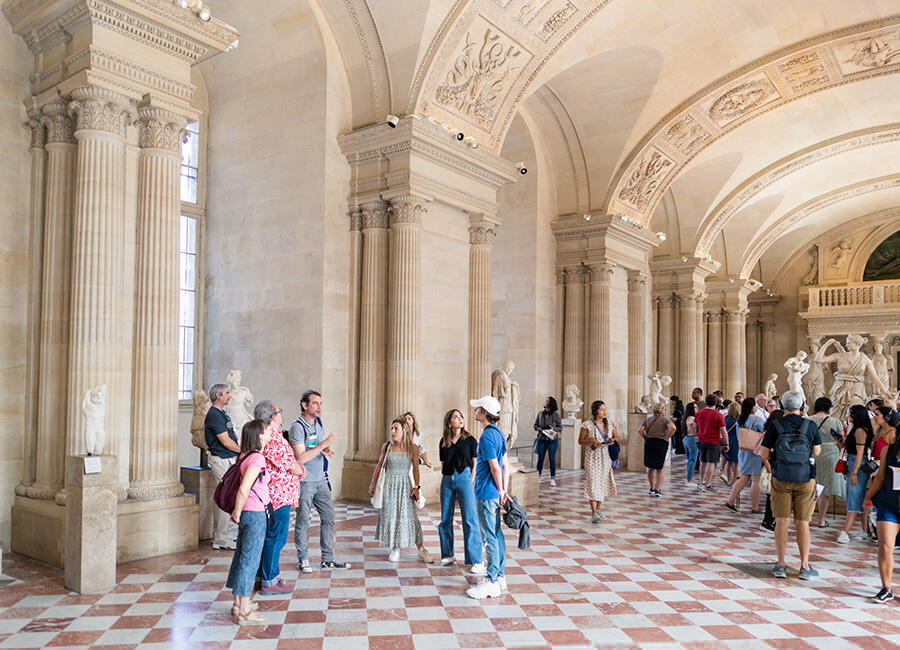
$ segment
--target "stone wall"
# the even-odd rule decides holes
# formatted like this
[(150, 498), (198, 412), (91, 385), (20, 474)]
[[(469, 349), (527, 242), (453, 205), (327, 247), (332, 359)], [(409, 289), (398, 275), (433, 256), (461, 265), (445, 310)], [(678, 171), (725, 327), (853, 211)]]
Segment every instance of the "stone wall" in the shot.
[(21, 126), (26, 118), (23, 102), (28, 95), (28, 81), (32, 57), (21, 39), (13, 34), (8, 21), (0, 20), (0, 160), (0, 230), (3, 234), (0, 250), (0, 547), (9, 549), (10, 533), (10, 510), (14, 496), (14, 488), (21, 477), (25, 415), (25, 388), (31, 254), (31, 236), (29, 228), (29, 196), (30, 178), (29, 131)]

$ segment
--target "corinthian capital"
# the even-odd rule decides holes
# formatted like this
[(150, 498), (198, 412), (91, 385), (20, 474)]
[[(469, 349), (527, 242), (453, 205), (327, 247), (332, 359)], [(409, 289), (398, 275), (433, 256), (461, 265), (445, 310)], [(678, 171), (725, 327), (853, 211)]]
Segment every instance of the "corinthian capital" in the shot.
[(387, 207), (385, 202), (379, 200), (364, 203), (360, 205), (361, 210), (362, 226), (362, 230), (375, 229), (386, 229), (388, 225)]
[(359, 208), (354, 208), (348, 212), (350, 229), (351, 232), (361, 231), (362, 227), (363, 211)]
[(628, 291), (632, 293), (642, 291), (646, 285), (648, 280), (648, 274), (642, 271), (630, 270), (629, 269), (627, 277), (627, 283)]
[(389, 211), (391, 225), (398, 224), (408, 224), (421, 225), (423, 216), (426, 211), (425, 202), (422, 198), (414, 195), (401, 195), (391, 199)]
[(615, 264), (605, 262), (597, 264), (591, 265), (589, 270), (592, 283), (593, 282), (608, 283), (611, 279), (612, 274), (615, 268)]
[(482, 215), (477, 215), (470, 218), (469, 232), (471, 245), (485, 245), (489, 246), (496, 235), (496, 230), (498, 225), (495, 221), (486, 218)]
[(140, 129), (139, 143), (141, 148), (150, 148), (163, 149), (176, 153), (180, 152), (181, 144), (186, 141), (187, 135), (185, 128), (187, 122), (186, 118), (152, 105), (143, 105), (138, 108), (138, 122)]
[(73, 100), (68, 105), (69, 113), (75, 117), (76, 123), (76, 131), (85, 130), (95, 130), (104, 131), (124, 138), (126, 126), (131, 120), (130, 100), (114, 92), (93, 86), (82, 86), (71, 92)]
[(68, 113), (68, 106), (66, 102), (61, 99), (47, 104), (43, 109), (41, 120), (46, 128), (47, 143), (75, 144), (74, 131), (73, 123)]

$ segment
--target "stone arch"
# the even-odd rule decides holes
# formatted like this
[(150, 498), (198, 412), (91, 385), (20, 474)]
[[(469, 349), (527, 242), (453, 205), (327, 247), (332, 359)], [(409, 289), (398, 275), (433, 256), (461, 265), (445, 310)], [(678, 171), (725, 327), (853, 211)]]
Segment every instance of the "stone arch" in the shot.
[[(856, 253), (850, 262), (849, 275), (854, 281), (863, 282), (870, 281), (865, 279), (865, 271), (872, 256), (890, 237), (900, 239), (900, 208), (894, 208), (879, 215), (894, 218), (884, 224), (858, 245)], [(900, 279), (900, 271), (895, 277)]]

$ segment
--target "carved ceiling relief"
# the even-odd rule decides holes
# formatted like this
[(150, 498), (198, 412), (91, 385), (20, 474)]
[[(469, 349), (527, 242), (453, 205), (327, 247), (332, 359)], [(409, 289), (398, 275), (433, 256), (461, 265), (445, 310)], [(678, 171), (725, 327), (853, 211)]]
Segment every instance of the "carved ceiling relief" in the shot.
[(523, 55), (523, 49), (510, 38), (491, 26), (485, 26), (480, 29), (476, 26), (465, 35), (465, 44), (455, 58), (452, 68), (446, 72), (442, 83), (435, 92), (435, 99), (438, 103), (474, 120), (482, 128), (490, 130), (498, 109), (509, 90), (508, 81), (529, 57)]
[(878, 34), (852, 40), (836, 45), (833, 49), (834, 54), (844, 74), (853, 74), (858, 72), (881, 68), (900, 64), (900, 30), (895, 29)]
[(766, 75), (762, 74), (755, 78), (744, 81), (721, 95), (713, 101), (709, 108), (709, 115), (718, 125), (723, 126), (779, 98), (780, 94)]
[(553, 12), (544, 22), (541, 31), (537, 34), (542, 40), (546, 41), (552, 36), (576, 13), (577, 9), (571, 2), (565, 2), (561, 7)]
[(619, 200), (642, 212), (648, 205), (655, 192), (665, 178), (673, 162), (658, 151), (652, 151), (644, 158), (631, 175), (618, 196)]
[(701, 148), (704, 143), (713, 136), (703, 125), (699, 124), (691, 114), (687, 114), (672, 124), (664, 133), (664, 140), (672, 147), (684, 155), (689, 156)]

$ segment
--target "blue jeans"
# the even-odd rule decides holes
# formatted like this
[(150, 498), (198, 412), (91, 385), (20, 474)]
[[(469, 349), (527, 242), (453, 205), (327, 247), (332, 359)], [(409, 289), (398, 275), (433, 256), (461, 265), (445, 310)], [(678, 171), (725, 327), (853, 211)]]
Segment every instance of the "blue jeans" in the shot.
[(258, 576), (261, 580), (262, 586), (270, 587), (276, 584), (280, 573), (279, 564), (280, 553), (286, 542), (287, 532), (289, 524), (291, 505), (285, 505), (274, 510), (273, 518), (266, 532)]
[(440, 491), (442, 517), (438, 528), (442, 558), (451, 557), (454, 553), (453, 520), (456, 500), (459, 499), (465, 551), (465, 565), (478, 564), (483, 563), (482, 538), (476, 508), (476, 503), (472, 481), (471, 470), (467, 467), (463, 472), (455, 473), (451, 476), (443, 475)]
[(487, 578), (492, 582), (496, 582), (498, 578), (505, 576), (505, 541), (501, 528), (501, 520), (499, 499), (479, 500), (477, 502), (477, 508), (482, 534), (486, 548), (486, 570)]
[(334, 560), (333, 551), (335, 518), (331, 498), (331, 492), (326, 481), (322, 480), (311, 483), (301, 482), (295, 525), (295, 546), (299, 561), (309, 560), (307, 530), (311, 513), (311, 508), (315, 506), (320, 518), (320, 539), (321, 561), (328, 562)]
[(684, 445), (687, 463), (686, 478), (687, 481), (691, 481), (693, 477), (699, 452), (697, 436), (685, 436), (683, 441)]
[(262, 511), (245, 511), (241, 512), (235, 550), (226, 583), (226, 588), (231, 588), (233, 596), (251, 596), (255, 576), (260, 565), (260, 561), (267, 528), (266, 512)]
[(539, 474), (542, 472), (545, 453), (549, 452), (550, 472), (551, 478), (555, 478), (556, 470), (556, 456), (559, 444), (559, 439), (558, 437), (551, 441), (547, 440), (539, 436), (537, 443), (537, 463), (536, 468)]

